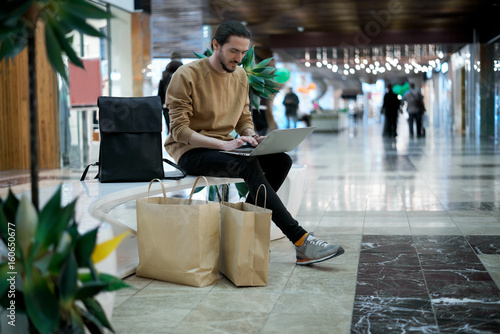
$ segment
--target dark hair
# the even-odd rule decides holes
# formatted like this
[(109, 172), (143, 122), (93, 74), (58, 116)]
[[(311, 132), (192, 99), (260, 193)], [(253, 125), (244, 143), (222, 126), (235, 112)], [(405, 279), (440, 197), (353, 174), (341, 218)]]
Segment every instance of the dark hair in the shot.
[(165, 80), (167, 79), (169, 75), (173, 74), (183, 63), (179, 61), (171, 61), (166, 67), (162, 74), (163, 79)]
[(251, 35), (248, 31), (240, 22), (232, 20), (228, 20), (220, 24), (214, 34), (213, 39), (217, 41), (220, 46), (221, 46), (228, 42), (229, 37), (236, 36), (251, 39)]

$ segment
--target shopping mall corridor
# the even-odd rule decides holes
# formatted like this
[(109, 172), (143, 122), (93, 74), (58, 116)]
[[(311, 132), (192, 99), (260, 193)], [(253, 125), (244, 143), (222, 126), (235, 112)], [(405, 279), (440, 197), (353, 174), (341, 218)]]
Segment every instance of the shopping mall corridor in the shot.
[(491, 140), (468, 140), (461, 136), (438, 135), (428, 129), (426, 138), (408, 138), (408, 131), (402, 118), (398, 137), (394, 140), (382, 138), (380, 124), (351, 126), (341, 133), (315, 133), (292, 154), (296, 164), (307, 165), (309, 183), (297, 218), (308, 230), (330, 242), (342, 244), (347, 253), (335, 259), (307, 267), (295, 266), (293, 245), (284, 238), (271, 243), (268, 287), (237, 288), (224, 278), (216, 285), (204, 288), (193, 288), (132, 276), (126, 280), (138, 290), (124, 290), (118, 293), (113, 320), (117, 333), (334, 333), (500, 333), (500, 148)]
[(494, 141), (469, 139), (428, 129), (426, 138), (410, 138), (402, 118), (398, 137), (394, 139), (382, 138), (380, 123), (355, 124), (340, 133), (314, 133), (292, 155), (296, 164), (307, 165), (308, 180), (298, 218), (305, 228), (331, 243), (340, 243), (346, 250), (344, 255), (316, 265), (296, 267), (294, 248), (285, 238), (271, 242), (268, 287), (237, 288), (225, 278), (213, 286), (196, 288), (131, 276), (125, 280), (135, 288), (117, 292), (112, 323), (117, 333), (333, 333), (500, 333), (500, 148)]

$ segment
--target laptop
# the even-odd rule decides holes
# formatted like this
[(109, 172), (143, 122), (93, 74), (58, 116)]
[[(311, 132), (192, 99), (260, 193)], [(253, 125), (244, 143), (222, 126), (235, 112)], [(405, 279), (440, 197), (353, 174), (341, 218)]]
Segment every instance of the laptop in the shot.
[(278, 153), (293, 151), (301, 142), (313, 132), (316, 127), (304, 127), (306, 128), (283, 129), (271, 131), (259, 145), (255, 147), (243, 147), (230, 151), (220, 151), (224, 153), (245, 156), (255, 156)]

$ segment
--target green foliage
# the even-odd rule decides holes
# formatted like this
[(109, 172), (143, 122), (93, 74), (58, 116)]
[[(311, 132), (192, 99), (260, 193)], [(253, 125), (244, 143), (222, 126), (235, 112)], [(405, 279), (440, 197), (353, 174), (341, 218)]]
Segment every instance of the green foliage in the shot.
[[(224, 196), (224, 201), (228, 201), (229, 195), (229, 184), (224, 184), (220, 187), (227, 187), (226, 190), (222, 189), (222, 196), (218, 186), (216, 185), (209, 186), (208, 191), (208, 201), (216, 201), (217, 199), (221, 202)], [(235, 186), (238, 192), (239, 198), (246, 198), (248, 194), (249, 190), (245, 181), (240, 183), (236, 183)], [(200, 187), (196, 187), (194, 193), (198, 193), (206, 187), (202, 186)]]
[(41, 19), (45, 26), (45, 35), (47, 55), (51, 65), (66, 81), (68, 79), (63, 59), (63, 55), (67, 56), (70, 62), (80, 67), (84, 66), (72, 47), (73, 30), (83, 34), (98, 37), (106, 37), (104, 35), (86, 22), (87, 19), (106, 19), (111, 18), (110, 14), (98, 7), (85, 0), (7, 0), (2, 6), (2, 11), (0, 15), (0, 61), (4, 58), (12, 58), (22, 51), (27, 45), (29, 36), (33, 34), (35, 26), (33, 20)]
[[(272, 57), (264, 60), (257, 64), (255, 62), (254, 46), (252, 46), (248, 52), (247, 52), (239, 65), (244, 68), (247, 74), (250, 89), (249, 96), (251, 105), (259, 111), (260, 101), (261, 98), (270, 99), (276, 94), (278, 93), (281, 86), (275, 79), (276, 68), (267, 65), (271, 62)], [(212, 53), (211, 49), (207, 49), (207, 57), (206, 55), (194, 52), (195, 55), (199, 58), (209, 57)]]
[[(104, 333), (105, 329), (113, 330), (100, 305), (94, 297), (99, 293), (105, 291), (114, 291), (128, 286), (122, 280), (111, 275), (98, 273), (95, 269), (91, 257), (96, 243), (97, 229), (81, 234), (78, 230), (74, 219), (75, 201), (66, 206), (61, 206), (61, 186), (38, 215), (32, 216), (29, 212), (36, 212), (29, 201), (24, 197), (20, 202), (11, 191), (5, 201), (0, 200), (0, 238), (10, 252), (7, 257), (0, 255), (0, 306), (6, 308), (13, 299), (10, 284), (6, 284), (13, 273), (15, 273), (15, 295), (16, 315), (27, 316), (31, 333), (65, 333), (70, 328), (72, 333), (84, 333), (84, 326), (92, 333)], [(33, 231), (33, 235), (21, 232), (20, 227)]]

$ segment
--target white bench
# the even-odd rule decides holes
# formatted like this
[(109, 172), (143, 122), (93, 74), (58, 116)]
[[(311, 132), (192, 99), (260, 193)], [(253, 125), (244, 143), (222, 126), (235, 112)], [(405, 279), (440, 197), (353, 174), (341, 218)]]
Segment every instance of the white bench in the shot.
[[(121, 243), (112, 257), (99, 264), (101, 268), (107, 267), (107, 271), (115, 274), (120, 277), (125, 277), (134, 273), (139, 262), (136, 235), (137, 231), (135, 205), (135, 200), (148, 196), (149, 182), (129, 183), (100, 183), (96, 179), (83, 182), (72, 182), (62, 184), (62, 201), (64, 206), (76, 199), (76, 220), (82, 233), (99, 227), (98, 243), (102, 242), (125, 231), (131, 232)], [(278, 193), (283, 202), (293, 216), (297, 214), (303, 194), (306, 178), (306, 171), (305, 167), (294, 166)], [(192, 187), (197, 177), (189, 176), (180, 180), (162, 180), (167, 192), (175, 192), (193, 188)], [(243, 182), (243, 179), (231, 178), (207, 177), (209, 185), (216, 185)], [(40, 188), (41, 207), (45, 205), (44, 201), (48, 201), (57, 187)], [(271, 236), (272, 240), (280, 238), (285, 235), (272, 223)], [(150, 196), (161, 194), (161, 185), (156, 181), (151, 187)], [(202, 186), (206, 183), (200, 181), (196, 186)]]

